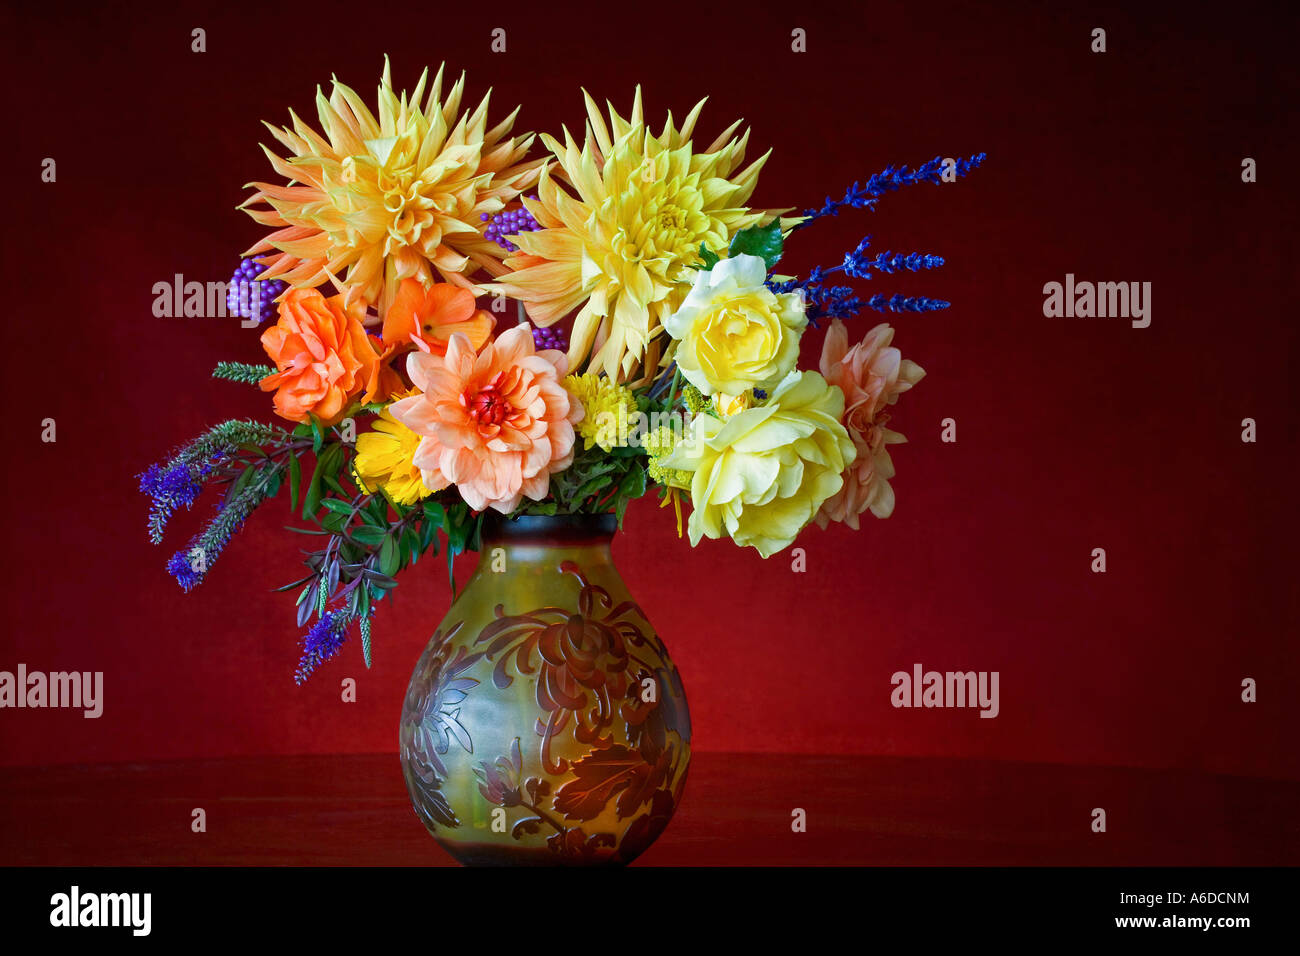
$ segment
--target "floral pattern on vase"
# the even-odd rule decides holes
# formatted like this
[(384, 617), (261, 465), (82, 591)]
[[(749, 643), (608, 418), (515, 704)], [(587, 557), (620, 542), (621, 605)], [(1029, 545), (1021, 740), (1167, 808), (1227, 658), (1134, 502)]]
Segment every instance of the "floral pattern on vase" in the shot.
[(504, 522), (485, 534), (481, 565), (422, 654), (408, 689), (401, 726), (401, 756), (407, 784), (417, 815), (442, 846), (465, 863), (601, 864), (631, 862), (663, 832), (682, 795), (690, 756), (690, 722), (680, 678), (663, 645), (624, 586), (608, 555), (613, 523), (601, 516)]

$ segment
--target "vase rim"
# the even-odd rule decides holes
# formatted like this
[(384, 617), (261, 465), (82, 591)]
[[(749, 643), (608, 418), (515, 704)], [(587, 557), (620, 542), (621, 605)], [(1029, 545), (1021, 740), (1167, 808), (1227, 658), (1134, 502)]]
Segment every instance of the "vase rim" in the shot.
[(557, 540), (571, 541), (587, 539), (610, 540), (617, 529), (617, 520), (613, 513), (594, 514), (536, 515), (510, 518), (493, 512), (484, 523), (482, 533), (485, 540), (503, 540), (534, 541)]

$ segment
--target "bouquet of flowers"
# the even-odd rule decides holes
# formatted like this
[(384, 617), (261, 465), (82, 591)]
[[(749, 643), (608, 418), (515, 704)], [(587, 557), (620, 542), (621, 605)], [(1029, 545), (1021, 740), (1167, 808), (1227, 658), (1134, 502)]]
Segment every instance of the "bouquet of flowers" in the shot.
[[(482, 517), (613, 512), (621, 521), (628, 502), (652, 491), (675, 510), (679, 535), (685, 502), (690, 543), (726, 536), (766, 557), (788, 546), (806, 525), (888, 517), (894, 506), (889, 446), (905, 439), (887, 426), (890, 406), (925, 373), (892, 346), (893, 328), (881, 323), (852, 345), (843, 321), (861, 311), (926, 312), (949, 305), (933, 298), (859, 294), (833, 281), (942, 266), (937, 255), (872, 253), (866, 238), (837, 264), (799, 277), (775, 273), (785, 243), (808, 225), (846, 209), (872, 209), (881, 195), (913, 183), (951, 181), (981, 164), (984, 155), (886, 169), (802, 215), (748, 206), (768, 153), (745, 165), (748, 135), (733, 124), (702, 149), (694, 135), (703, 100), (677, 125), (670, 114), (657, 135), (646, 125), (639, 87), (627, 118), (587, 97), (583, 139), (540, 135), (543, 156), (528, 158), (536, 137), (512, 132), (518, 110), (490, 125), (488, 100), (462, 110), (463, 76), (446, 90), (442, 68), (428, 86), (427, 70), (411, 93), (395, 93), (386, 61), (375, 114), (355, 91), (335, 81), (329, 98), (318, 91), (319, 132), (291, 112), (292, 127), (268, 127), (283, 151), (264, 150), (281, 183), (256, 182), (241, 208), (270, 231), (246, 252), (229, 285), (228, 305), (261, 331), (266, 363), (219, 362), (214, 375), (271, 392), (277, 423), (231, 419), (210, 429), (140, 476), (150, 501), (149, 535), (158, 544), (174, 512), (192, 505), (207, 484), (225, 488), (208, 525), (166, 563), (186, 592), (199, 584), (251, 512), (283, 489), (319, 544), (297, 582), (298, 627), (306, 628), (298, 683), (336, 653), (354, 625), (369, 666), (372, 615), (403, 569), (440, 548), (448, 560), (478, 545)], [(818, 369), (797, 369), (801, 335), (829, 319)]]

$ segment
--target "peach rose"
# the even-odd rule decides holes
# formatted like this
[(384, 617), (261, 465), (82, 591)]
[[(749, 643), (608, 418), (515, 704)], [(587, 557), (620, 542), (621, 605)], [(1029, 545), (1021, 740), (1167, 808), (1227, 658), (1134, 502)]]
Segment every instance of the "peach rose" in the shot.
[(844, 486), (823, 504), (815, 519), (822, 529), (832, 521), (842, 521), (855, 530), (859, 528), (858, 516), (869, 509), (877, 518), (888, 518), (893, 511), (895, 499), (889, 480), (895, 473), (887, 445), (906, 441), (904, 436), (885, 427), (889, 419), (886, 407), (895, 403), (899, 395), (921, 380), (926, 372), (912, 361), (902, 359), (899, 349), (891, 347), (894, 331), (886, 322), (878, 325), (850, 349), (844, 324), (837, 318), (827, 331), (819, 367), (826, 380), (843, 391), (846, 399), (843, 422), (857, 450), (857, 457), (844, 475)]
[(345, 310), (343, 295), (326, 298), (316, 290), (292, 289), (280, 301), (278, 322), (262, 334), (262, 345), (279, 370), (259, 382), (264, 391), (276, 390), (273, 401), (276, 413), (291, 421), (304, 422), (311, 413), (327, 425), (339, 421), (351, 398), (365, 391), (364, 401), (374, 400), (395, 383), (396, 375), (381, 366), (374, 347), (360, 320), (360, 312)]
[(549, 476), (572, 464), (576, 422), (583, 420), (584, 408), (560, 383), (568, 368), (564, 354), (555, 350), (535, 351), (530, 329), (521, 325), (507, 330), (477, 353), (468, 337), (456, 331), (449, 338), (445, 356), (423, 351), (412, 352), (407, 359), (408, 374), (421, 393), (388, 406), (393, 417), (423, 437), (413, 458), (426, 487), (434, 492), (455, 483), (462, 497), (475, 511), (490, 507), (504, 514), (514, 510), (524, 497), (541, 501), (549, 491)]

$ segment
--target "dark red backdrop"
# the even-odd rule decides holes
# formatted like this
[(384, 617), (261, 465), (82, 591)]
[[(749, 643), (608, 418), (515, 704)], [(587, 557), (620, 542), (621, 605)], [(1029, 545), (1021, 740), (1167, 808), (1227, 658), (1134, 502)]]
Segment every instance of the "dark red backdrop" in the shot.
[[(395, 750), (399, 699), (418, 651), (449, 603), (444, 570), (431, 561), (406, 574), (395, 606), (376, 621), (375, 667), (366, 673), (356, 643), (301, 690), (290, 680), (298, 654), (291, 599), (269, 590), (299, 575), (283, 502), (261, 512), (194, 595), (182, 595), (162, 569), (211, 506), (182, 517), (164, 549), (148, 545), (133, 476), (170, 447), (224, 417), (271, 415), (258, 392), (207, 378), (217, 359), (259, 361), (256, 335), (225, 319), (154, 319), (151, 287), (174, 276), (223, 280), (259, 229), (235, 209), (246, 181), (268, 177), (259, 121), (314, 116), (312, 89), (335, 73), (370, 99), (387, 51), (398, 83), (411, 86), (425, 64), (466, 70), (472, 99), (493, 85), (497, 117), (520, 101), (525, 129), (581, 128), (580, 85), (626, 110), (638, 81), (655, 124), (710, 94), (700, 129), (709, 138), (739, 115), (753, 125), (754, 153), (773, 146), (755, 203), (807, 206), (890, 163), (988, 151), (988, 166), (956, 186), (918, 186), (797, 237), (786, 264), (833, 263), (868, 230), (879, 249), (933, 251), (949, 261), (940, 272), (872, 284), (952, 300), (947, 313), (895, 317), (898, 345), (930, 374), (897, 408), (897, 514), (889, 521), (804, 535), (808, 573), (721, 542), (690, 550), (650, 500), (632, 508), (615, 557), (683, 669), (700, 749), (966, 755), (1021, 760), (1168, 766), (1296, 777), (1296, 603), (1294, 221), (1293, 142), (1283, 138), (1296, 96), (1291, 23), (1261, 7), (1234, 3), (1232, 20), (1180, 6), (1142, 14), (1104, 8), (852, 4), (836, 14), (803, 2), (778, 15), (739, 7), (585, 4), (586, 15), (471, 5), (375, 6), (316, 3), (237, 13), (218, 5), (137, 16), (116, 9), (4, 13), (10, 91), (5, 270), (8, 301), (3, 469), (5, 618), (0, 668), (105, 671), (105, 716), (30, 710), (0, 712), (0, 763), (126, 760), (251, 753)], [(889, 676), (918, 662), (929, 668), (1000, 671), (1001, 715), (892, 709)], [(1042, 317), (1042, 285), (1070, 272), (1082, 279), (1153, 282), (1153, 323)], [(358, 678), (359, 702), (340, 702), (339, 680)], [(506, 28), (508, 53), (489, 53), (491, 28)], [(1107, 29), (1109, 52), (1090, 53), (1090, 30)], [(1259, 681), (1259, 703), (1240, 702), (1243, 677)], [(1241, 443), (1242, 418), (1258, 420), (1259, 443)], [(57, 159), (57, 183), (39, 182), (42, 158)], [(1240, 182), (1245, 156), (1258, 160), (1259, 183)], [(940, 421), (956, 419), (958, 443), (940, 443)], [(1095, 547), (1107, 549), (1108, 573), (1089, 572)], [(207, 30), (207, 53), (189, 51), (193, 27)], [(790, 52), (793, 28), (806, 29), (808, 53)], [(40, 442), (44, 417), (57, 419), (57, 443)]]

